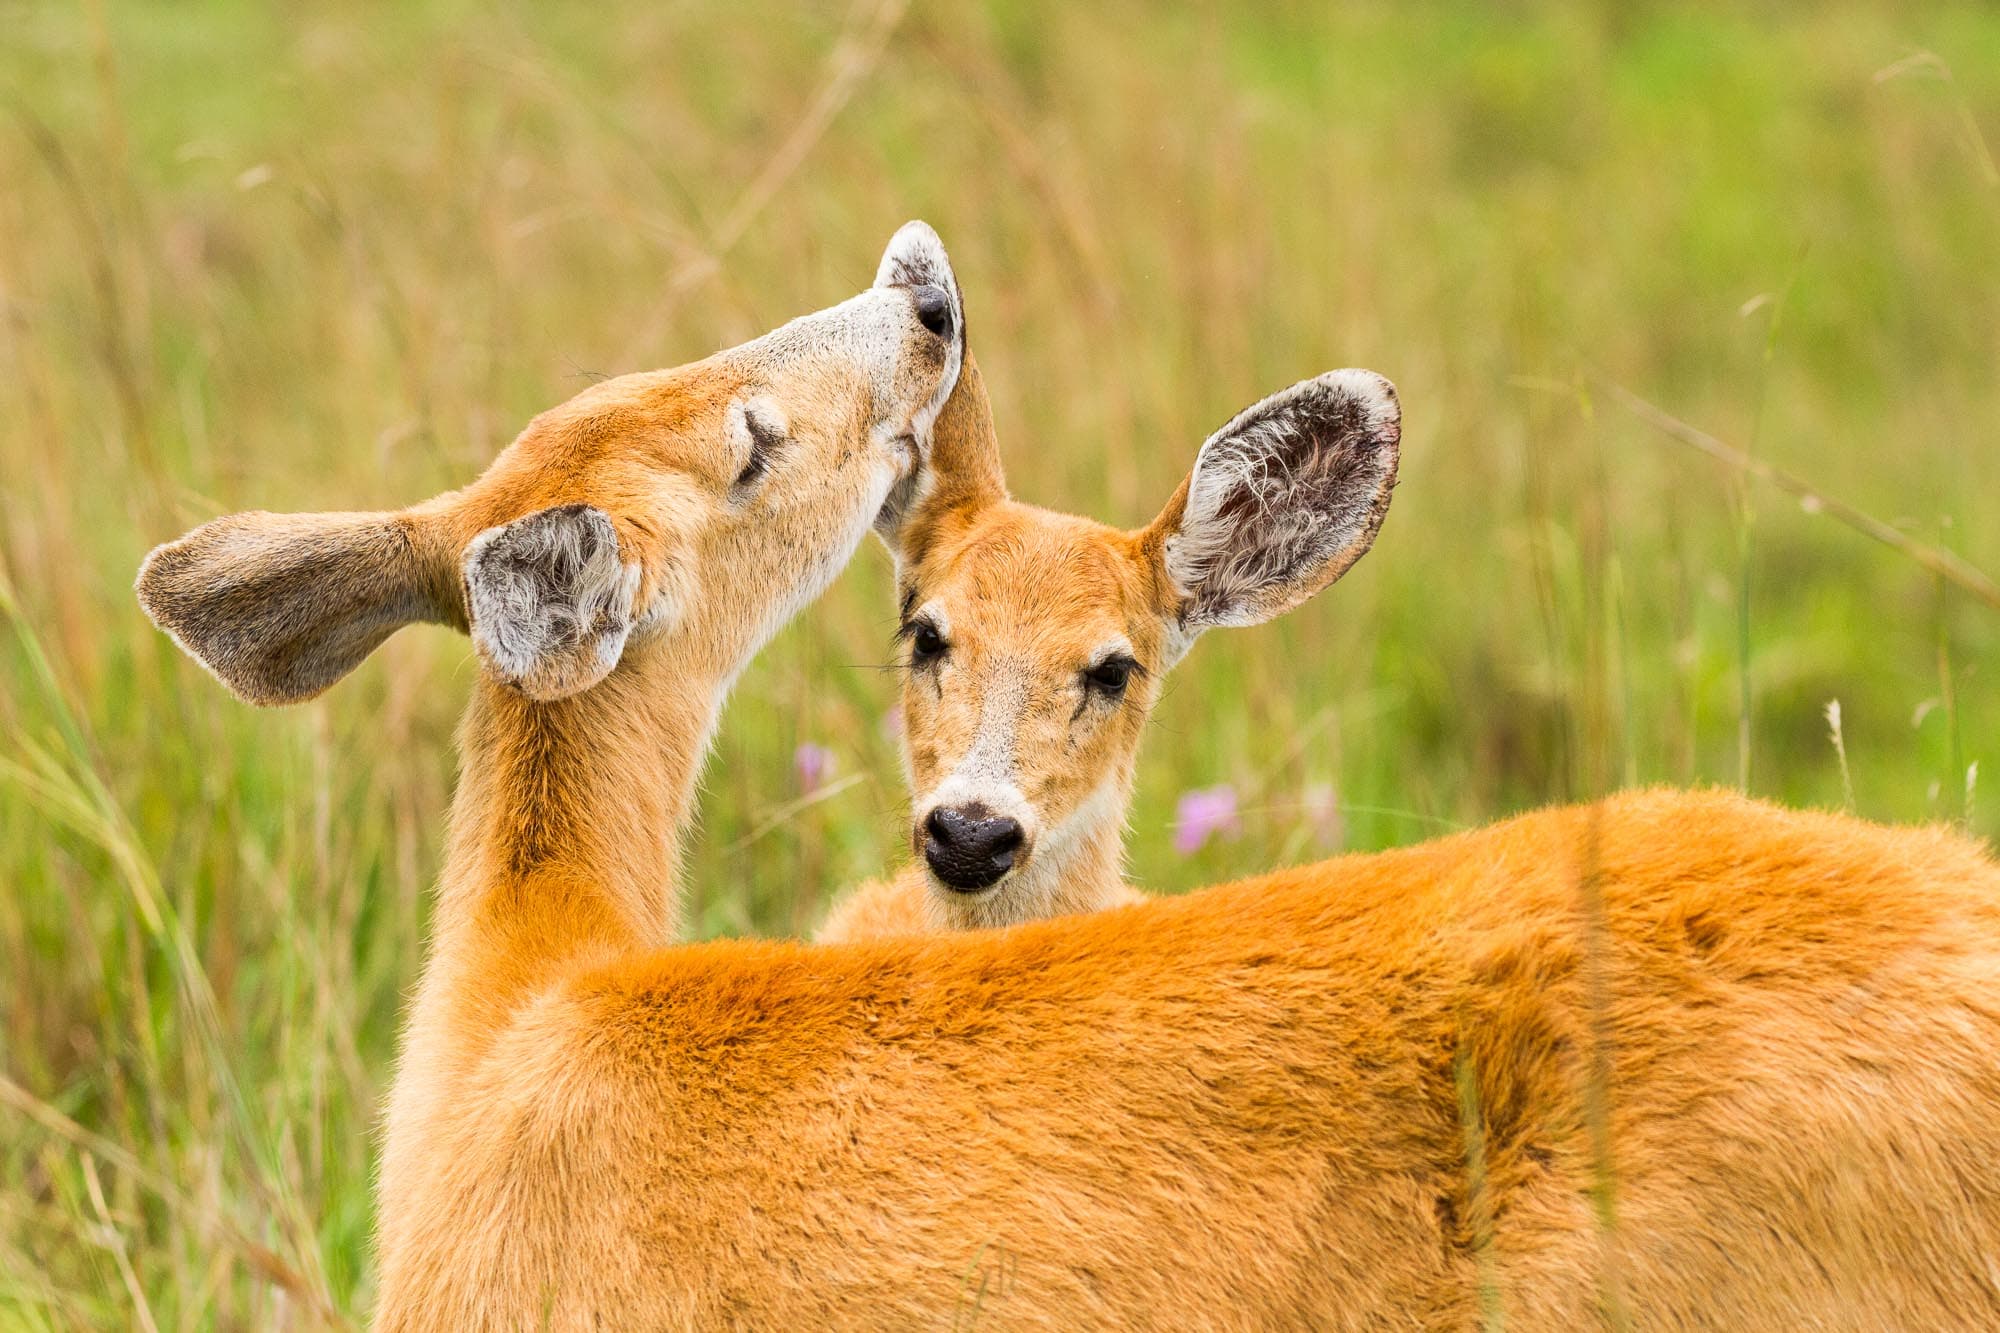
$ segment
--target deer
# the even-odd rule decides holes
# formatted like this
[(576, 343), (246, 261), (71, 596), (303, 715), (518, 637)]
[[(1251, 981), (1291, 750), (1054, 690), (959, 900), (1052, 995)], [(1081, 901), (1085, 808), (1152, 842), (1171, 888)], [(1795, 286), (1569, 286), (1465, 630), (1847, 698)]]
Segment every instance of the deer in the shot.
[[(399, 624), (432, 619), (470, 632), (480, 668), (459, 738), (461, 766), (424, 974), (412, 1000), (386, 1116), (377, 1215), (376, 1329), (1019, 1326), (1466, 1327), (1500, 1316), (1520, 1327), (1980, 1327), (2000, 1320), (2000, 864), (1963, 833), (1782, 809), (1731, 792), (1646, 790), (1536, 812), (1411, 848), (1345, 857), (1083, 917), (857, 943), (677, 939), (675, 863), (706, 741), (733, 675), (875, 527), (893, 539), (942, 493), (960, 442), (991, 433), (968, 383), (963, 298), (929, 229), (897, 234), (869, 292), (704, 363), (600, 386), (536, 421), (465, 491), (396, 514), (221, 518), (153, 554), (139, 577), (142, 605), (239, 695), (274, 704), (325, 688)], [(1180, 586), (1182, 633), (1283, 599), (1322, 571), (1292, 546), (1297, 505), (1352, 498), (1342, 456), (1379, 437), (1380, 398), (1352, 381), (1221, 448), (1164, 527), (1154, 576)], [(1173, 538), (1206, 513), (1235, 517), (1224, 543), (1172, 562)]]
[[(1239, 413), (1200, 445), (1193, 470), (1150, 526), (1133, 532), (1012, 500), (991, 429), (951, 438), (934, 488), (896, 533), (903, 759), (913, 794), (912, 864), (890, 878), (865, 883), (837, 902), (815, 935), (821, 943), (999, 926), (1144, 902), (1123, 876), (1123, 841), (1140, 740), (1168, 673), (1208, 628), (1265, 622), (1294, 608), (1342, 576), (1370, 548), (1387, 513), (1398, 465), (1402, 418), (1394, 385), (1370, 371), (1331, 371), (1272, 395)], [(1288, 469), (1295, 460), (1258, 437), (1301, 429), (1309, 414), (1352, 412), (1346, 448), (1304, 455), (1315, 467), (1266, 479), (1266, 496), (1300, 490), (1282, 502), (1227, 508), (1247, 468)], [(980, 372), (969, 366), (956, 391), (975, 405), (971, 424), (992, 425)], [(1236, 526), (1267, 520), (1280, 527), (1253, 546), (1231, 542)], [(1259, 583), (1261, 594), (1237, 597), (1225, 591), (1236, 581)], [(1206, 588), (1206, 604), (1187, 605), (1188, 587)], [(1226, 557), (1240, 566), (1211, 572), (1209, 563)]]

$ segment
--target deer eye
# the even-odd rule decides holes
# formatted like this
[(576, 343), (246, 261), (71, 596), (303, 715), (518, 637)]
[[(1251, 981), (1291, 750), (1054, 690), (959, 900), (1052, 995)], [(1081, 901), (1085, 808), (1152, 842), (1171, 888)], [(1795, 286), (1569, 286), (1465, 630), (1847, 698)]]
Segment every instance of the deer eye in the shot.
[(772, 420), (768, 411), (760, 411), (755, 404), (744, 407), (743, 422), (750, 440), (749, 458), (735, 479), (732, 487), (740, 492), (757, 482), (768, 469), (773, 456), (785, 441), (784, 427), (777, 421)]
[(1096, 692), (1108, 698), (1116, 698), (1124, 692), (1133, 673), (1139, 669), (1137, 662), (1129, 657), (1119, 655), (1110, 657), (1086, 670), (1083, 674), (1086, 689)]
[(934, 625), (927, 621), (917, 621), (910, 627), (909, 634), (911, 645), (911, 666), (920, 668), (933, 664), (944, 656), (949, 646)]

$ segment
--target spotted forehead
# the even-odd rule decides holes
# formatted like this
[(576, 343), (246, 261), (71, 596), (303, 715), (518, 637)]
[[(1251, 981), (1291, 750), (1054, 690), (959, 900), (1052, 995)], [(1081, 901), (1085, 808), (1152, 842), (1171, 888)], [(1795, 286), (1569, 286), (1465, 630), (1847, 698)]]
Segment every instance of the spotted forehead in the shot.
[(934, 554), (905, 593), (911, 611), (933, 604), (944, 612), (956, 642), (975, 635), (1005, 642), (1089, 651), (1111, 638), (1144, 639), (1148, 620), (1148, 585), (1127, 535), (1085, 519), (1011, 503), (993, 506), (960, 539)]

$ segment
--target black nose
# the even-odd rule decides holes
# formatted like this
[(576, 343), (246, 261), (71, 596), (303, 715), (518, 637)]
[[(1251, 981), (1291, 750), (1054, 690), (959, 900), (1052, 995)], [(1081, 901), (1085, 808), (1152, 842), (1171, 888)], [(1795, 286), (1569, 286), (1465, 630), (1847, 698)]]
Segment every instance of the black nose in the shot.
[(940, 880), (955, 889), (970, 891), (987, 888), (998, 881), (1014, 865), (1025, 837), (1019, 823), (1012, 818), (994, 815), (977, 803), (958, 808), (944, 807), (934, 808), (924, 820), (923, 855)]
[(952, 333), (953, 324), (950, 297), (944, 289), (936, 285), (924, 284), (911, 289), (916, 315), (925, 328), (938, 337), (948, 339)]

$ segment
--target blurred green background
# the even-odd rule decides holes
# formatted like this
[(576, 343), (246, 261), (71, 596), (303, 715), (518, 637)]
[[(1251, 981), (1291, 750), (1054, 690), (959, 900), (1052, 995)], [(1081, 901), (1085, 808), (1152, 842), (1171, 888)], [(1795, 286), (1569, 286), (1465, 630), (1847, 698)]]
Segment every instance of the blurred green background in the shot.
[[(1376, 550), (1338, 587), (1276, 625), (1213, 635), (1174, 676), (1145, 751), (1131, 845), (1135, 879), (1166, 891), (1345, 849), (1383, 847), (1631, 782), (1728, 783), (1786, 801), (2000, 832), (1998, 611), (1900, 551), (1645, 424), (1616, 395), (1620, 385), (1928, 547), (2000, 571), (2000, 12), (1969, 4), (1686, 7), (1639, 4), (827, 5), (126, 4), (0, 0), (0, 973), (0, 1327), (270, 1328), (365, 1316), (373, 1122), (421, 946), (470, 654), (445, 631), (409, 631), (323, 701), (278, 714), (240, 707), (142, 619), (128, 586), (147, 548), (222, 510), (391, 507), (468, 480), (533, 413), (603, 374), (691, 360), (860, 289), (894, 226), (922, 215), (951, 247), (1019, 496), (1133, 525), (1156, 512), (1207, 432), (1258, 396), (1331, 366), (1366, 365), (1397, 380), (1407, 409), (1402, 484)], [(906, 827), (893, 728), (888, 559), (873, 547), (747, 674), (725, 720), (686, 873), (700, 934), (807, 930), (835, 891), (898, 861)], [(1239, 794), (1243, 829), (1182, 858), (1168, 834), (1182, 792), (1225, 783)], [(831, 784), (802, 794), (793, 755), (805, 743), (835, 756)], [(1839, 700), (1847, 776), (1824, 712)]]

